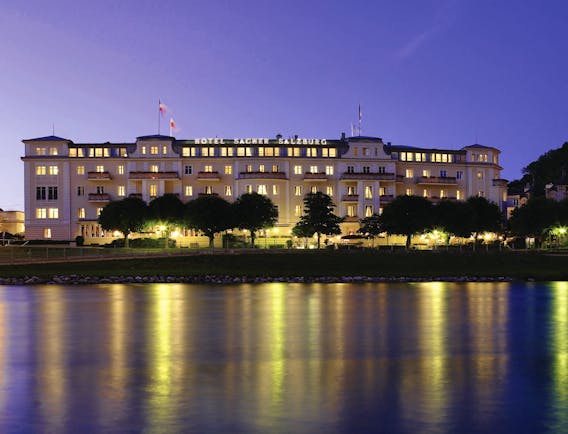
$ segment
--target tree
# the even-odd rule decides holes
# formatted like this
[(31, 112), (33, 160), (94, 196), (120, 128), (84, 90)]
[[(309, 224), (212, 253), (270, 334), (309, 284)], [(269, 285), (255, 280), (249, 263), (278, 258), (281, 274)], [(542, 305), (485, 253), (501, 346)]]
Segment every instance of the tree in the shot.
[(503, 216), (498, 206), (494, 203), (489, 201), (483, 197), (474, 196), (467, 199), (467, 202), (471, 209), (472, 217), (472, 232), (477, 234), (483, 232), (500, 232), (502, 229)]
[(277, 208), (270, 199), (266, 196), (255, 193), (245, 193), (238, 198), (232, 205), (234, 212), (236, 226), (240, 229), (245, 229), (250, 231), (251, 235), (251, 242), (253, 249), (257, 230), (273, 227), (277, 221), (278, 216), (278, 212)]
[(385, 231), (390, 234), (406, 235), (406, 248), (409, 249), (411, 242), (411, 237), (415, 234), (423, 231), (431, 227), (433, 222), (433, 206), (430, 201), (422, 197), (405, 195), (396, 197), (395, 199), (384, 207), (383, 212), (380, 217), (380, 223)]
[(514, 209), (509, 220), (509, 227), (514, 234), (520, 236), (531, 236), (540, 239), (544, 232), (556, 224), (560, 223), (560, 212), (561, 204), (550, 199), (546, 199), (542, 197), (528, 199), (527, 203), (518, 208)]
[(124, 236), (125, 247), (129, 248), (129, 234), (133, 232), (137, 232), (141, 231), (147, 222), (149, 215), (148, 207), (144, 201), (138, 198), (133, 197), (129, 197), (118, 201), (113, 201), (106, 205), (102, 210), (99, 216), (98, 221), (103, 230), (119, 230)]
[(230, 203), (220, 197), (211, 195), (205, 195), (190, 201), (185, 205), (185, 222), (186, 226), (193, 228), (202, 232), (209, 238), (209, 247), (213, 249), (214, 238), (215, 234), (233, 227), (232, 209)]
[(374, 244), (374, 238), (384, 231), (381, 225), (381, 220), (380, 215), (375, 213), (368, 217), (361, 219), (359, 233), (372, 237)]
[(467, 238), (471, 236), (474, 222), (471, 207), (468, 202), (458, 201), (443, 200), (434, 206), (435, 216), (434, 225), (443, 228), (444, 231), (455, 236)]
[(183, 221), (184, 209), (185, 211), (184, 205), (176, 194), (167, 193), (152, 200), (149, 204), (149, 206), (151, 217), (157, 225), (164, 227), (165, 241), (165, 247), (168, 248), (169, 235), (173, 226), (181, 224)]
[(335, 206), (332, 201), (331, 197), (321, 192), (309, 193), (304, 197), (304, 213), (301, 217), (297, 225), (298, 229), (294, 232), (295, 228), (293, 228), (293, 233), (310, 234), (317, 234), (317, 242), (318, 250), (320, 247), (321, 235), (334, 235), (342, 233), (339, 224), (344, 220), (340, 217), (336, 216), (333, 212)]

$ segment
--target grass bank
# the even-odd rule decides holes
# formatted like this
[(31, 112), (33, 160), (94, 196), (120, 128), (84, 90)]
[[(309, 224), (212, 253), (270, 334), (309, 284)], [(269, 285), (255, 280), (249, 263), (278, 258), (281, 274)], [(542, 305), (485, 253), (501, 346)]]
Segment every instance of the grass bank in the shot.
[(538, 252), (524, 253), (518, 252), (470, 253), (416, 251), (410, 252), (381, 252), (364, 250), (360, 251), (295, 251), (222, 254), (224, 253), (175, 256), (70, 262), (38, 263), (22, 265), (0, 265), (0, 277), (12, 277), (35, 276), (46, 278), (63, 275), (98, 276), (198, 276), (211, 275), (283, 277), (298, 276), (345, 276), (422, 277), (428, 278), (472, 276), (487, 277), (508, 277), (521, 279), (552, 280), (568, 280), (568, 255), (552, 255)]

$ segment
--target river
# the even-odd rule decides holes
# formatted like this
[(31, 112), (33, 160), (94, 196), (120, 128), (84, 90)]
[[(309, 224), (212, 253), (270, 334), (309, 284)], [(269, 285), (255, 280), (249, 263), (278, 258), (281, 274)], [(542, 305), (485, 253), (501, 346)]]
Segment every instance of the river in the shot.
[(268, 284), (221, 286), (176, 284), (0, 287), (0, 433), (88, 433), (92, 432), (201, 433), (504, 433), (568, 432), (568, 282), (532, 283), (425, 283), (325, 284)]

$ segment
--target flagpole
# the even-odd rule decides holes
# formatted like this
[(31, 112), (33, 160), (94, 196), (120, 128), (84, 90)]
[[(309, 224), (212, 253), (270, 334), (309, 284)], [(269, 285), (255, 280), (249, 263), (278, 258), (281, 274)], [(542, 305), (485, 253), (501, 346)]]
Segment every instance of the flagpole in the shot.
[(158, 135), (160, 135), (160, 126), (161, 110), (161, 102), (159, 99), (158, 112)]

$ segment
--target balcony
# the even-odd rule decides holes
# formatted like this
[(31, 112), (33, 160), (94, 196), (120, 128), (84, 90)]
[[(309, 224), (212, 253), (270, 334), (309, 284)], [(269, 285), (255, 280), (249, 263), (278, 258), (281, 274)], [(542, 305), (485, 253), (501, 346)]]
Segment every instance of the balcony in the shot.
[(88, 201), (91, 202), (110, 202), (110, 195), (106, 193), (89, 193), (88, 196)]
[(198, 195), (199, 197), (208, 196), (219, 196), (219, 194), (217, 193), (213, 193), (199, 192)]
[(457, 181), (456, 177), (430, 177), (420, 176), (422, 177), (418, 177), (416, 183), (419, 184), (424, 184), (449, 185), (457, 185)]
[(218, 181), (221, 179), (218, 171), (199, 171), (197, 174), (197, 180), (210, 181)]
[(346, 202), (358, 202), (359, 198), (359, 195), (357, 194), (348, 194), (342, 196), (341, 201)]
[(132, 180), (180, 180), (179, 173), (174, 171), (157, 172), (141, 171), (136, 171), (134, 172), (129, 172), (129, 179)]
[(134, 198), (143, 199), (143, 195), (140, 193), (130, 193), (128, 197)]
[(340, 180), (371, 180), (390, 181), (394, 181), (398, 180), (399, 176), (392, 173), (374, 173), (352, 172), (345, 172), (341, 175)]
[(390, 194), (392, 195), (380, 195), (380, 202), (392, 202), (390, 201), (394, 200), (394, 195)]
[(88, 180), (94, 180), (98, 181), (105, 180), (110, 180), (112, 179), (110, 174), (111, 173), (107, 171), (99, 172), (93, 172), (89, 171), (87, 175)]
[(344, 216), (344, 222), (359, 222), (359, 217), (357, 216)]
[(495, 187), (504, 187), (506, 188), (508, 184), (507, 180), (503, 179), (493, 179), (492, 181), (492, 185)]
[(328, 179), (328, 175), (324, 172), (313, 173), (311, 172), (306, 172), (304, 175), (304, 181), (327, 181)]
[(286, 180), (286, 172), (261, 172), (257, 171), (255, 172), (239, 172), (239, 179), (267, 179), (282, 180)]

